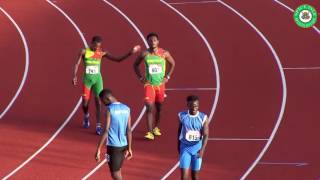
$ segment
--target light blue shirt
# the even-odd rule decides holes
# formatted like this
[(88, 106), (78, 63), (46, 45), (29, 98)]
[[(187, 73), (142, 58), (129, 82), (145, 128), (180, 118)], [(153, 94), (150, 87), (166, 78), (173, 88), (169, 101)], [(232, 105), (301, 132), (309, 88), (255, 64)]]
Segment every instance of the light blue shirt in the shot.
[(180, 122), (182, 126), (180, 134), (179, 139), (183, 144), (188, 145), (194, 145), (202, 141), (202, 129), (205, 122), (207, 118), (207, 115), (203, 113), (198, 111), (197, 114), (193, 115), (189, 114), (189, 112), (187, 111), (183, 111), (178, 114), (180, 121)]
[(130, 108), (124, 104), (123, 104), (119, 102), (114, 102), (116, 103), (113, 103), (108, 106), (107, 107), (110, 113), (111, 118), (110, 123), (107, 145), (109, 146), (120, 147), (127, 146), (127, 129), (128, 121), (130, 114)]

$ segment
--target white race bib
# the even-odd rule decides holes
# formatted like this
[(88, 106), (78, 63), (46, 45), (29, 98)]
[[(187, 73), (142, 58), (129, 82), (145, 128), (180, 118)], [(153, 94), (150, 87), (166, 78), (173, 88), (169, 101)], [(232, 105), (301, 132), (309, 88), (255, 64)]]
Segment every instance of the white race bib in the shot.
[(87, 66), (86, 69), (86, 74), (98, 74), (99, 73), (99, 69), (98, 66)]
[(185, 137), (187, 141), (192, 141), (190, 142), (195, 141), (199, 141), (201, 137), (201, 133), (198, 131), (189, 130), (188, 132), (187, 130), (186, 136), (187, 137)]
[(159, 64), (150, 64), (149, 67), (149, 74), (161, 74), (162, 72), (162, 66)]

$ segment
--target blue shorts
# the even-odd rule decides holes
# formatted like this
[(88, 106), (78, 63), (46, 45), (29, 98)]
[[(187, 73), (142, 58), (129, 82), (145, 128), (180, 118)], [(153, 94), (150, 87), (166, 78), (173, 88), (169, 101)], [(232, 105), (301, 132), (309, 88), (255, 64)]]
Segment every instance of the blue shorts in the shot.
[(194, 171), (199, 171), (201, 167), (202, 162), (202, 158), (200, 158), (198, 157), (198, 153), (202, 146), (202, 141), (201, 141), (196, 144), (191, 146), (189, 145), (183, 144), (181, 141), (180, 148), (180, 168), (183, 169), (189, 169), (191, 165), (191, 169)]

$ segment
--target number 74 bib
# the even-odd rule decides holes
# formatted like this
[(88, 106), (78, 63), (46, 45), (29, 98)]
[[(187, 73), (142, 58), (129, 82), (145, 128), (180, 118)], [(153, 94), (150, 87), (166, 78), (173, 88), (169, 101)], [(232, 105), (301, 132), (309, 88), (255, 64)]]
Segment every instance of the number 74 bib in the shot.
[(98, 66), (87, 66), (85, 70), (86, 72), (86, 74), (98, 74), (99, 73), (99, 69)]
[(202, 134), (198, 131), (189, 130), (188, 132), (187, 130), (186, 137), (185, 136), (186, 140), (191, 142), (194, 141), (200, 141), (201, 135)]

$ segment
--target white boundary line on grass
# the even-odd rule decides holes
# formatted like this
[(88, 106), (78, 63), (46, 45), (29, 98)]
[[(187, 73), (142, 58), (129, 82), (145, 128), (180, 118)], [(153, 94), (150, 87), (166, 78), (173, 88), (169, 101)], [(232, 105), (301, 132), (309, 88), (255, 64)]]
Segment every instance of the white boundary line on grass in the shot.
[(19, 87), (16, 92), (14, 96), (9, 103), (2, 113), (0, 115), (0, 119), (2, 119), (6, 113), (7, 113), (14, 103), (15, 101), (18, 97), (24, 85), (27, 78), (27, 77), (29, 70), (29, 51), (28, 44), (24, 35), (22, 31), (18, 25), (15, 21), (4, 9), (0, 7), (0, 9), (8, 18), (13, 24), (18, 32), (22, 40), (24, 46), (25, 52), (25, 65), (23, 77), (20, 83)]

